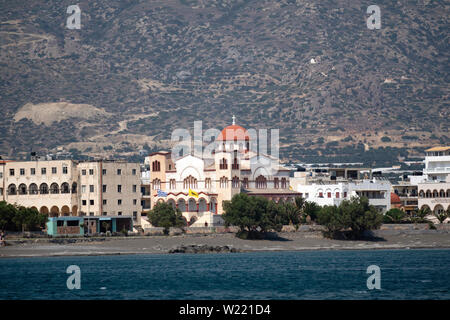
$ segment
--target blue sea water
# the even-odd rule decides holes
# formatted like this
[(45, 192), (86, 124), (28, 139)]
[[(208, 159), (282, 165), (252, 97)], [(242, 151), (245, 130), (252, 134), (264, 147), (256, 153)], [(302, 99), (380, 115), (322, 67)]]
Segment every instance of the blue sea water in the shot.
[[(16, 258), (0, 258), (0, 299), (450, 299), (450, 249), (429, 250), (387, 250), (351, 251), (260, 252), (225, 254), (168, 254), (113, 256)], [(65, 269), (70, 265), (79, 265), (81, 272), (81, 290), (69, 290), (66, 285), (68, 275)], [(378, 265), (381, 270), (381, 290), (368, 290), (366, 283), (369, 276), (366, 272), (369, 265)]]

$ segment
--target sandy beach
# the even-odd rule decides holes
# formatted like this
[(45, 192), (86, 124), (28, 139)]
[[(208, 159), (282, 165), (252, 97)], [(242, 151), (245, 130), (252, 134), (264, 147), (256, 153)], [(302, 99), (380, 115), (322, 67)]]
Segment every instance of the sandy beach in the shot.
[(8, 246), (0, 248), (0, 257), (4, 258), (11, 257), (67, 256), (80, 255), (107, 255), (130, 254), (165, 254), (171, 249), (184, 245), (228, 246), (243, 251), (281, 251), (286, 250), (290, 251), (309, 250), (347, 250), (390, 249), (441, 248), (450, 248), (450, 232), (446, 229), (440, 230), (378, 230), (373, 234), (379, 239), (370, 241), (331, 240), (324, 238), (320, 231), (296, 232), (284, 232), (278, 233), (279, 238), (272, 240), (243, 240), (235, 237), (234, 233), (200, 234), (186, 234), (175, 236), (112, 237), (100, 239), (80, 239), (73, 243), (52, 243), (45, 239), (29, 239), (22, 243), (18, 241), (10, 241)]

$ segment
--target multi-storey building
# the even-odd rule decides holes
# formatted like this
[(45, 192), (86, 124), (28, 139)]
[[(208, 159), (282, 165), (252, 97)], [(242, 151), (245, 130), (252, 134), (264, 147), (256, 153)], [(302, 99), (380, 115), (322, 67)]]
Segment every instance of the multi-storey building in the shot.
[(419, 183), (418, 184), (418, 205), (420, 209), (428, 208), (435, 213), (439, 213), (450, 209), (450, 146), (445, 147), (436, 147), (426, 150), (426, 156), (424, 161), (425, 167), (423, 171), (425, 180)]
[(67, 216), (130, 216), (136, 225), (140, 224), (141, 207), (140, 202), (141, 197), (140, 190), (140, 168), (139, 164), (116, 161), (107, 161), (103, 160), (78, 162), (70, 160), (53, 160), (47, 161), (38, 160), (34, 161), (1, 161), (0, 166), (0, 176), (1, 180), (0, 199), (10, 203), (35, 208), (40, 212), (52, 217)]
[(314, 202), (321, 206), (328, 205), (339, 205), (343, 200), (347, 200), (354, 196), (363, 196), (369, 198), (369, 203), (379, 209), (380, 212), (385, 212), (390, 209), (390, 193), (391, 185), (388, 180), (373, 178), (370, 169), (360, 168), (311, 168), (304, 171), (298, 171), (294, 172), (294, 178), (291, 178), (291, 183), (294, 189), (301, 194), (303, 198), (308, 201)]
[[(222, 224), (223, 201), (230, 200), (236, 194), (243, 192), (253, 195), (263, 196), (276, 201), (292, 201), (298, 193), (289, 189), (289, 170), (277, 164), (268, 155), (256, 154), (249, 150), (250, 136), (244, 127), (235, 125), (233, 120), (233, 125), (226, 127), (217, 138), (218, 146), (211, 159), (204, 159), (192, 155), (188, 155), (174, 160), (170, 152), (155, 152), (145, 159), (148, 169), (142, 173), (142, 191), (143, 195), (142, 204), (145, 209), (150, 209), (158, 202), (166, 202), (181, 211), (183, 215), (193, 226), (218, 225)], [(198, 193), (198, 197), (189, 194), (189, 190)], [(263, 157), (266, 161), (261, 161)]]

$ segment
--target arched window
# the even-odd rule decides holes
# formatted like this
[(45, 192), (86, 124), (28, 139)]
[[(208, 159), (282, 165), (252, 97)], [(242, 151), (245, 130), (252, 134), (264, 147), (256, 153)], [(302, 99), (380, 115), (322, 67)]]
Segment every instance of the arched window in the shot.
[(259, 189), (266, 189), (267, 187), (267, 179), (263, 176), (261, 175), (256, 178), (256, 188)]
[(432, 191), (428, 190), (426, 192), (426, 198), (431, 198), (431, 192)]
[(193, 189), (197, 188), (197, 179), (190, 175), (191, 176), (186, 177), (183, 182), (183, 188), (186, 189)]
[(237, 151), (235, 151), (234, 154), (234, 159), (232, 165), (232, 169), (234, 170), (238, 170), (239, 168), (239, 164), (237, 155)]
[(17, 193), (17, 189), (15, 184), (10, 184), (8, 187), (8, 195), (16, 195)]
[(156, 171), (156, 172), (160, 171), (160, 162), (156, 160), (152, 162), (152, 171)]
[(59, 192), (59, 187), (57, 183), (52, 183), (50, 186), (50, 193), (53, 194), (58, 194)]
[(279, 188), (279, 178), (275, 177), (277, 178), (274, 178), (274, 188), (277, 189)]
[(247, 189), (248, 187), (249, 189), (249, 181), (247, 177), (245, 177), (242, 182), (243, 187)]
[(70, 193), (70, 189), (69, 184), (65, 182), (65, 184), (64, 182), (61, 186), (61, 193), (66, 194)]
[(233, 176), (232, 183), (232, 188), (239, 188), (239, 181), (240, 181), (238, 177), (236, 175), (234, 178)]
[(444, 190), (440, 190), (439, 195), (439, 197), (444, 198), (445, 196), (445, 191)]
[(159, 179), (155, 179), (152, 181), (153, 189), (153, 190), (157, 190), (161, 189), (161, 180)]
[(72, 188), (71, 192), (73, 193), (77, 193), (77, 184), (78, 183), (74, 182), (73, 181)]
[(287, 179), (283, 177), (281, 180), (281, 187), (282, 189), (286, 189), (287, 187)]
[(25, 184), (20, 184), (18, 188), (18, 191), (19, 195), (26, 195), (27, 193), (27, 188)]
[(221, 177), (220, 180), (220, 187), (223, 188), (227, 188), (228, 186), (228, 179), (225, 177)]
[(211, 178), (206, 178), (205, 181), (205, 187), (206, 189), (210, 189), (211, 187)]
[(423, 190), (420, 190), (419, 195), (420, 198), (424, 198), (425, 196), (425, 194)]
[(39, 188), (40, 192), (40, 194), (47, 194), (49, 193), (48, 186), (46, 183), (42, 183)]
[(438, 191), (437, 190), (433, 190), (433, 198), (437, 198), (438, 196)]
[(36, 184), (35, 183), (31, 183), (33, 184), (30, 184), (29, 189), (29, 194), (31, 195), (35, 195), (39, 193), (38, 190), (38, 188)]
[(174, 179), (170, 179), (169, 186), (171, 190), (172, 188), (172, 190), (176, 189), (176, 180)]
[(220, 159), (220, 164), (219, 166), (221, 170), (226, 170), (227, 168), (227, 160), (225, 158), (221, 158), (223, 159)]

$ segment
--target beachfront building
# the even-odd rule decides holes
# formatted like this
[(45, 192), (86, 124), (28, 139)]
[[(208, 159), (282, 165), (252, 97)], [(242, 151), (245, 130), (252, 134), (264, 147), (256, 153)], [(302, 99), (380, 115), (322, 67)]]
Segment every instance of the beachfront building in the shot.
[(418, 210), (418, 184), (425, 179), (420, 171), (420, 175), (417, 173), (413, 175), (404, 176), (402, 180), (399, 181), (392, 185), (392, 190), (391, 201), (392, 207), (398, 208), (409, 214), (413, 212)]
[(425, 180), (419, 183), (418, 184), (418, 207), (421, 209), (427, 208), (436, 214), (450, 209), (450, 146), (445, 147), (436, 147), (426, 150), (426, 156), (424, 161), (425, 167), (423, 171)]
[(370, 204), (374, 206), (381, 212), (387, 212), (391, 207), (391, 197), (390, 193), (391, 185), (387, 179), (374, 178), (370, 169), (364, 168), (343, 168), (322, 167), (318, 168), (308, 168), (307, 170), (294, 172), (294, 176), (291, 180), (292, 187), (307, 201), (314, 202), (321, 206), (330, 205), (340, 206), (341, 202), (355, 196), (363, 196), (368, 198)]
[[(262, 196), (275, 201), (293, 201), (299, 194), (289, 188), (289, 176), (290, 170), (281, 166), (268, 155), (255, 153), (250, 150), (251, 137), (247, 130), (236, 124), (233, 118), (233, 124), (225, 128), (216, 139), (217, 145), (212, 159), (203, 159), (190, 154), (176, 159), (170, 152), (156, 152), (148, 156), (145, 160), (147, 169), (142, 174), (142, 186), (144, 214), (158, 202), (165, 202), (180, 210), (191, 226), (209, 226), (224, 225), (221, 216), (223, 212), (223, 201), (230, 200), (236, 193), (245, 192), (253, 196)], [(189, 190), (196, 192), (190, 194)]]
[(139, 225), (141, 209), (140, 200), (140, 168), (139, 164), (116, 161), (108, 161), (104, 160), (92, 161), (54, 160), (41, 160), (37, 158), (33, 161), (4, 161), (0, 164), (2, 188), (0, 194), (0, 199), (10, 203), (34, 208), (50, 217), (117, 216), (129, 217), (135, 224)]

